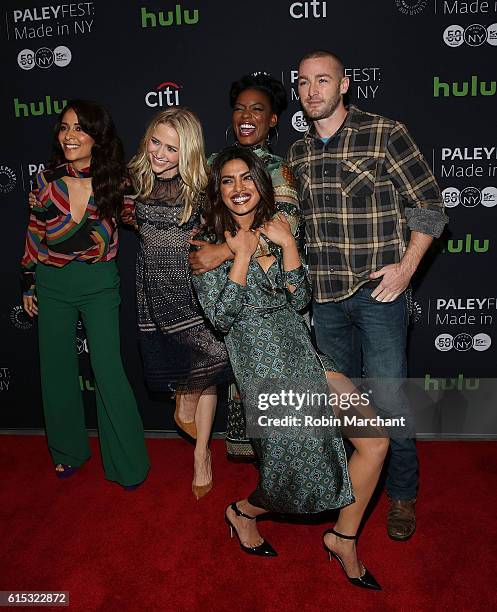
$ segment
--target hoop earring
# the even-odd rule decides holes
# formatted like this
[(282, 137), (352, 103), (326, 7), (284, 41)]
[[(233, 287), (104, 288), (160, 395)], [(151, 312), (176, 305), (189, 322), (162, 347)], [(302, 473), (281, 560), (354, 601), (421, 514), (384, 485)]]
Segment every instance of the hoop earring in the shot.
[(274, 144), (278, 144), (279, 138), (279, 132), (276, 125), (270, 130), (266, 139), (266, 144), (269, 145), (270, 145), (272, 137), (270, 135), (272, 129), (276, 134), (276, 143)]
[[(228, 142), (228, 135), (230, 130), (233, 132), (231, 123), (229, 124), (225, 131), (225, 140), (227, 144)], [(233, 143), (235, 142), (234, 133), (233, 134)]]

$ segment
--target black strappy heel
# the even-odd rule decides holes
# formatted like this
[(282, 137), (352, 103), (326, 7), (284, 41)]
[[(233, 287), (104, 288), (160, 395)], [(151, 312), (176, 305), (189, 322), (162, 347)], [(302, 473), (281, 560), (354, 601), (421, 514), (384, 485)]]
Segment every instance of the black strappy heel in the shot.
[(246, 546), (243, 544), (237, 531), (226, 514), (226, 511), (230, 508), (234, 511), (237, 516), (240, 516), (250, 520), (255, 520), (256, 517), (252, 517), (239, 510), (235, 501), (226, 507), (225, 512), (225, 520), (230, 529), (230, 537), (233, 537), (233, 532), (236, 534), (241, 548), (246, 553), (258, 556), (269, 557), (274, 557), (278, 556), (277, 553), (269, 543), (265, 540), (259, 545), (254, 547)]
[[(382, 590), (380, 585), (368, 570), (363, 565), (364, 571), (360, 577), (350, 577), (347, 573), (343, 562), (340, 556), (329, 548), (323, 540), (323, 546), (329, 555), (330, 563), (333, 556), (339, 562), (349, 582), (355, 586), (363, 588), (381, 591)], [(329, 529), (324, 532), (323, 537), (330, 533), (340, 538), (348, 540), (357, 540), (357, 535), (353, 536), (341, 534), (333, 529)]]

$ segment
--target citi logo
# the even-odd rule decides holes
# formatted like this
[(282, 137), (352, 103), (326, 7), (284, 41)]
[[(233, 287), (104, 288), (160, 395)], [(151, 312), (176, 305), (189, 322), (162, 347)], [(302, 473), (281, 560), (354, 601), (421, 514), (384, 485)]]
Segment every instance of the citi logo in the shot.
[(59, 100), (52, 100), (51, 96), (47, 95), (43, 101), (33, 102), (25, 102), (27, 103), (20, 102), (19, 98), (14, 98), (13, 102), (14, 104), (14, 113), (17, 118), (33, 116), (52, 115), (53, 113), (60, 114), (66, 105), (68, 100), (57, 101)]
[(165, 27), (175, 25), (179, 26), (184, 24), (189, 25), (197, 24), (199, 20), (199, 11), (196, 9), (192, 11), (186, 9), (182, 9), (181, 5), (177, 4), (174, 10), (160, 11), (156, 13), (154, 12), (149, 12), (146, 7), (141, 7), (141, 22), (142, 28), (162, 26)]
[(455, 390), (461, 391), (466, 390), (478, 390), (480, 380), (477, 378), (470, 379), (465, 378), (463, 374), (458, 374), (457, 378), (433, 378), (428, 374), (426, 374), (424, 380), (424, 391)]
[(473, 97), (481, 95), (482, 96), (492, 96), (496, 94), (497, 90), (497, 81), (486, 82), (488, 81), (479, 81), (477, 75), (472, 75), (470, 81), (456, 82), (448, 83), (441, 81), (438, 76), (433, 76), (433, 97), (447, 97), (451, 96), (458, 97), (464, 97), (469, 96)]
[(289, 10), (290, 16), (295, 19), (308, 18), (327, 18), (327, 1), (311, 0), (306, 2), (295, 2), (290, 5)]
[(485, 253), (489, 251), (489, 247), (490, 241), (487, 239), (481, 240), (473, 238), (471, 234), (467, 234), (463, 239), (449, 239), (447, 242), (447, 246), (444, 252), (453, 253)]
[(145, 101), (146, 105), (152, 108), (167, 106), (177, 106), (180, 104), (179, 97), (179, 90), (181, 86), (173, 82), (164, 82), (156, 87), (156, 89), (149, 92), (145, 95)]

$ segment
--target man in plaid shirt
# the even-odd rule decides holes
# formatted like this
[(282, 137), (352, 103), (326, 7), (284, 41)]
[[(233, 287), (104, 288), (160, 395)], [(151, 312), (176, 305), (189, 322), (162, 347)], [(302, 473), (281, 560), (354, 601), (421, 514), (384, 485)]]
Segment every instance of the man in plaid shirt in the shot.
[[(448, 219), (444, 213), (439, 189), (430, 169), (405, 127), (401, 123), (345, 105), (342, 97), (350, 87), (341, 59), (327, 51), (316, 51), (304, 56), (299, 65), (298, 91), (303, 109), (312, 123), (305, 135), (290, 147), (288, 161), (297, 179), (301, 204), (306, 223), (306, 241), (307, 261), (313, 286), (313, 317), (317, 343), (321, 352), (332, 357), (341, 372), (350, 377), (359, 378), (363, 372), (370, 379), (397, 379), (398, 385), (385, 386), (375, 405), (384, 416), (396, 417), (406, 413), (408, 406), (400, 391), (400, 381), (407, 376), (406, 345), (408, 315), (405, 292), (419, 263), (435, 237), (439, 237)], [(394, 540), (406, 540), (414, 533), (417, 483), (417, 454), (414, 439), (404, 437), (391, 440), (391, 451), (386, 484), (390, 505), (387, 522), (388, 535)], [(356, 452), (349, 468), (367, 473), (368, 461)]]

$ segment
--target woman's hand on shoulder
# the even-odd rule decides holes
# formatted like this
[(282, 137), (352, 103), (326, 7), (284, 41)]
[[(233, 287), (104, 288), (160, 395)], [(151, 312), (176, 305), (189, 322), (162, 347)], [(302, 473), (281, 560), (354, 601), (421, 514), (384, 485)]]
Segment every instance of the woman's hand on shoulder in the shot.
[(284, 214), (278, 212), (272, 219), (261, 226), (260, 229), (261, 233), (274, 243), (283, 248), (293, 243), (294, 239), (289, 222), (287, 220)]
[(258, 245), (260, 234), (260, 230), (246, 230), (239, 228), (235, 236), (232, 236), (230, 232), (225, 231), (224, 234), (226, 242), (231, 251), (237, 256), (245, 256), (250, 258), (255, 251)]

